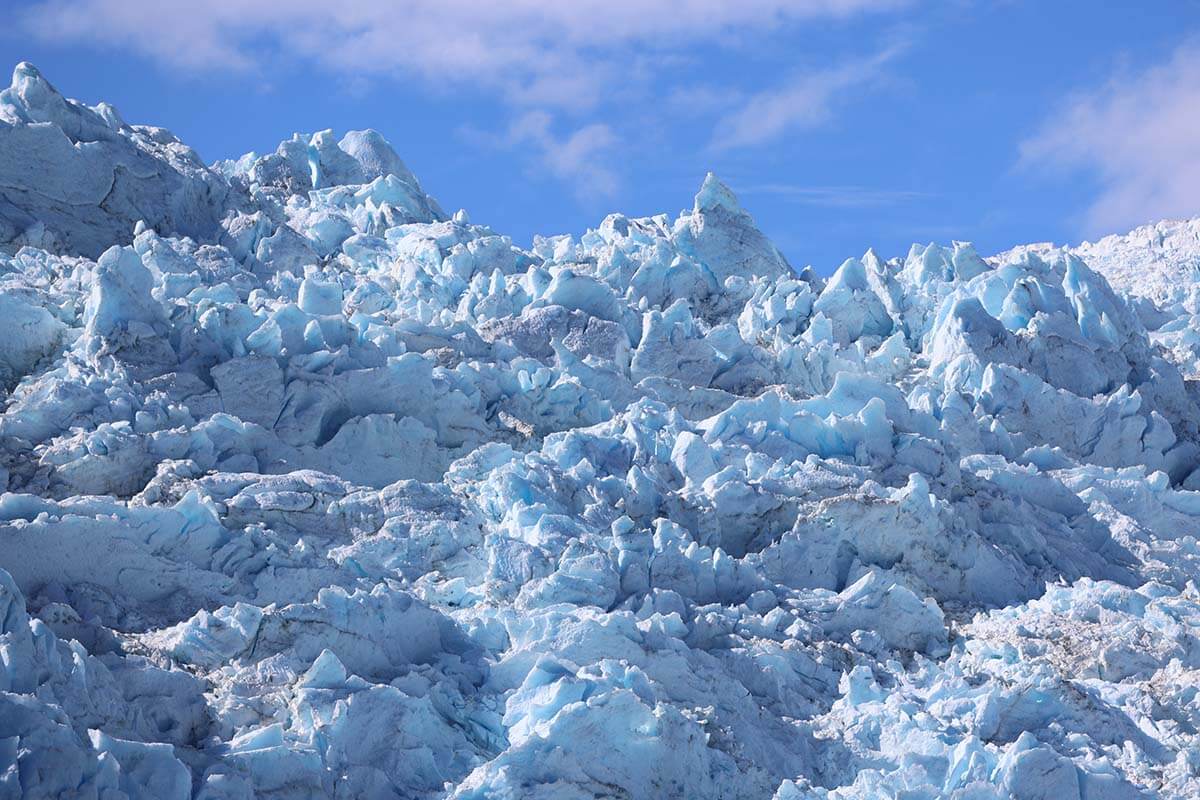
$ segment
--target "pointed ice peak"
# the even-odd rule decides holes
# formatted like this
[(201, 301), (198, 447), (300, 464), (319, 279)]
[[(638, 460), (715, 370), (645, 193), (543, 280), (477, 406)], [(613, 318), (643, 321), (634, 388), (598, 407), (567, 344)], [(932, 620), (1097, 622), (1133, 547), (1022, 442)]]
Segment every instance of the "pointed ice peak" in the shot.
[(15, 66), (12, 74), (11, 87), (22, 94), (27, 96), (32, 92), (41, 92), (53, 96), (61, 96), (57, 89), (48, 81), (34, 64), (23, 60)]
[(743, 211), (733, 191), (717, 177), (711, 170), (706, 175), (703, 184), (695, 197), (694, 206), (694, 212), (699, 213), (723, 208), (736, 214)]
[(111, 104), (105, 102), (101, 102), (93, 107), (93, 111), (106, 121), (109, 127), (114, 130), (119, 130), (129, 127), (117, 109)]
[(675, 223), (672, 232), (673, 241), (685, 253), (703, 264), (720, 286), (727, 278), (735, 275), (745, 278), (756, 276), (779, 277), (793, 273), (783, 256), (758, 228), (753, 219), (740, 205), (731, 189), (709, 171), (696, 197), (692, 213), (682, 213)]
[(797, 274), (800, 279), (810, 284), (813, 288), (815, 292), (820, 293), (825, 287), (825, 281), (815, 270), (811, 265), (806, 265)]
[[(827, 283), (826, 290), (832, 292), (840, 290), (855, 291), (870, 291), (864, 260), (848, 258), (836, 270)], [(868, 257), (872, 253), (868, 251)]]
[(16, 65), (13, 72), (12, 83), (15, 86), (26, 80), (44, 80), (43, 76), (36, 66), (31, 63), (23, 60)]
[(878, 273), (882, 273), (885, 268), (884, 262), (875, 251), (873, 247), (869, 247), (863, 256), (861, 260), (864, 266), (869, 270)]
[(968, 242), (954, 241), (951, 260), (957, 277), (961, 280), (969, 280), (989, 270), (989, 266), (979, 257), (973, 245)]
[(299, 686), (306, 688), (327, 689), (334, 689), (342, 687), (348, 678), (348, 673), (345, 667), (338, 657), (330, 650), (326, 648), (322, 651), (299, 681)]
[(4, 92), (0, 102), (9, 101), (3, 105), (19, 104), (32, 121), (53, 121), (51, 117), (60, 114), (67, 102), (52, 84), (44, 78), (40, 70), (30, 62), (19, 62), (14, 69), (11, 84), (8, 90)]
[(73, 142), (87, 142), (112, 139), (115, 131), (125, 125), (116, 109), (106, 104), (101, 112), (77, 101), (66, 98), (44, 77), (38, 68), (28, 62), (20, 62), (14, 69), (11, 85), (0, 93), (0, 120), (16, 125), (35, 123), (50, 123), (56, 126)]
[(362, 166), (365, 182), (391, 174), (415, 184), (416, 179), (385, 137), (373, 129), (348, 131), (338, 143), (338, 147), (357, 161)]

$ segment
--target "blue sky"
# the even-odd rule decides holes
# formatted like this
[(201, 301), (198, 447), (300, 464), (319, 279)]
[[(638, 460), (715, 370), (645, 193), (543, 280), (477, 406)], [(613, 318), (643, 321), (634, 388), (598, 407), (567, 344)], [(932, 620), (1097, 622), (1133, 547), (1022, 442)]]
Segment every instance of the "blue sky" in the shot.
[(811, 264), (824, 273), (870, 246), (885, 256), (902, 255), (913, 241), (973, 240), (984, 254), (1029, 241), (1073, 242), (1160, 218), (1200, 215), (1200, 0), (1137, 2), (917, 0), (607, 0), (479, 2), (475, 0), (207, 0), (75, 0), (30, 3), (0, 35), (0, 52), (8, 63), (30, 60), (65, 94), (90, 102), (111, 101), (129, 122), (169, 127), (208, 161), (269, 150), (294, 131), (380, 129), (439, 202), (528, 244), (534, 233), (580, 233), (616, 209), (631, 215), (678, 211), (690, 202), (707, 169), (724, 178), (796, 267)]

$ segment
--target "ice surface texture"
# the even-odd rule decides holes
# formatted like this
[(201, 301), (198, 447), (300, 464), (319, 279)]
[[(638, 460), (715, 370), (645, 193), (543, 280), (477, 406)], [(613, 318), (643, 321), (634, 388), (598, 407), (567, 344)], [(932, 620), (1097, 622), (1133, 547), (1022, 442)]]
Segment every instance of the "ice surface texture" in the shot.
[(537, 238), (530, 250), (435, 203), (378, 133), (297, 135), (270, 154), (207, 166), (166, 130), (127, 125), (113, 108), (66, 101), (32, 66), (21, 64), (0, 100), (0, 543), (0, 798), (438, 798), (574, 800), (584, 798), (1042, 798), (1076, 800), (1200, 797), (1200, 426), (1197, 222), (1171, 223), (1073, 250), (1028, 246), (985, 261), (967, 244), (915, 246), (905, 259), (850, 258), (827, 281), (792, 269), (715, 176), (678, 218), (610, 216), (582, 237)]

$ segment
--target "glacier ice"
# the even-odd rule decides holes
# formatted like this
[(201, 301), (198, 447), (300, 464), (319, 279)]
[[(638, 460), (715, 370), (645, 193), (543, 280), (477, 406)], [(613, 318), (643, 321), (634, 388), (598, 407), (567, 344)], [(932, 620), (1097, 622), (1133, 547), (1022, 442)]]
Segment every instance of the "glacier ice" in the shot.
[(581, 236), (538, 237), (526, 250), (460, 211), (447, 215), (377, 132), (298, 134), (271, 153), (208, 165), (171, 134), (65, 98), (31, 65), (19, 64), (0, 101), (0, 798), (62, 798), (775, 798), (1045, 798), (1082, 800), (1200, 796), (1200, 222), (1167, 222), (1072, 249), (1034, 244), (984, 259), (967, 243), (915, 245), (904, 258), (851, 257), (826, 279), (792, 267), (714, 175), (676, 218), (610, 216)]

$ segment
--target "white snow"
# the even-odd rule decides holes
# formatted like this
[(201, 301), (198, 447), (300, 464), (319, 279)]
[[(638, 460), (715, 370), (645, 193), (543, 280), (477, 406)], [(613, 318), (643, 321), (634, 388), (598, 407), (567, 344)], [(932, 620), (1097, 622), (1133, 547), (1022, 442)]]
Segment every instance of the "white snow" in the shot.
[(1164, 223), (1076, 248), (1024, 246), (984, 261), (968, 244), (914, 246), (904, 259), (850, 258), (827, 280), (793, 270), (715, 175), (677, 218), (611, 215), (582, 236), (539, 237), (528, 251), (460, 212), (447, 216), (377, 132), (298, 134), (271, 153), (208, 166), (165, 130), (125, 124), (113, 108), (66, 101), (31, 65), (21, 64), (0, 100), (0, 764), (0, 797), (224, 800), (326, 798), (961, 798), (1107, 799), (1200, 797), (1200, 454), (1199, 221)]

